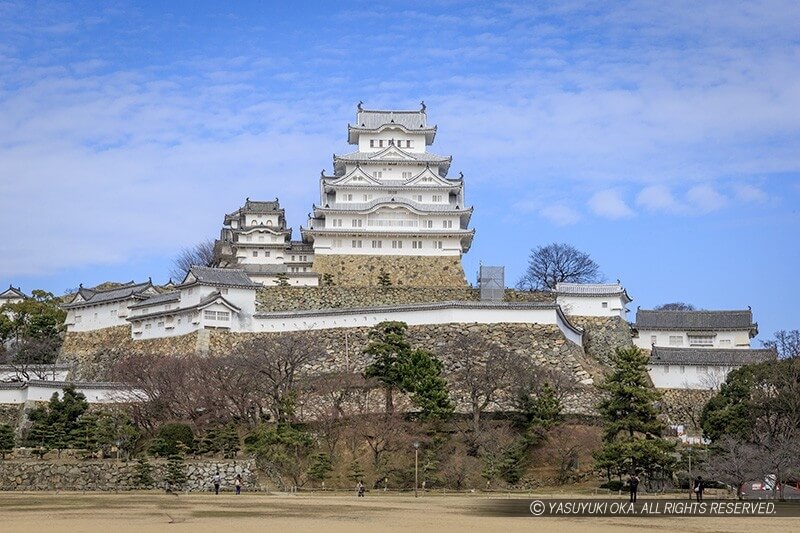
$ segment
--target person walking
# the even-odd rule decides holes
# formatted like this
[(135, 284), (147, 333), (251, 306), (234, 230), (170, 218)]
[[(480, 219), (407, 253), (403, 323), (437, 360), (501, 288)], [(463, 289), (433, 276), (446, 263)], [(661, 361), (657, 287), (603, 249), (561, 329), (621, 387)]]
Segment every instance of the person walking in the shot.
[(241, 492), (242, 480), (241, 474), (237, 474), (237, 475), (235, 479), (235, 494), (239, 496)]
[(704, 484), (701, 476), (698, 476), (695, 481), (693, 490), (695, 491), (696, 501), (703, 501)]
[(630, 501), (634, 503), (637, 501), (638, 488), (639, 482), (639, 478), (635, 473), (631, 473), (629, 477)]
[(364, 497), (365, 491), (365, 486), (363, 480), (359, 480), (358, 484), (357, 485), (357, 497)]
[(219, 471), (218, 472), (217, 470), (212, 479), (212, 482), (214, 486), (215, 494), (218, 495), (219, 493), (220, 486), (221, 482), (221, 477)]

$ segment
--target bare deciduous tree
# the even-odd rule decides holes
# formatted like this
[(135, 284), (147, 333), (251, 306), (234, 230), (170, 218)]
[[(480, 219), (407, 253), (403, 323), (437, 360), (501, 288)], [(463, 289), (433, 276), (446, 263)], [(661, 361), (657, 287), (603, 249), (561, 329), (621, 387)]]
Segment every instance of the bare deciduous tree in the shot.
[(693, 311), (697, 309), (694, 305), (683, 302), (673, 302), (659, 305), (655, 307), (654, 306), (654, 310), (662, 310), (685, 311)]
[(711, 455), (705, 467), (708, 476), (712, 478), (726, 483), (736, 488), (737, 497), (741, 498), (741, 486), (747, 481), (757, 479), (763, 479), (763, 469), (760, 465), (762, 452), (754, 445), (730, 436), (727, 436), (715, 443), (715, 451)]
[(521, 290), (539, 290), (554, 289), (559, 282), (583, 283), (592, 283), (601, 281), (602, 277), (598, 266), (589, 255), (568, 244), (562, 243), (552, 243), (545, 246), (540, 246), (532, 250), (529, 257), (529, 263), (526, 271), (517, 284), (517, 288)]
[(800, 330), (795, 329), (788, 331), (782, 330), (775, 333), (774, 338), (763, 342), (763, 347), (775, 349), (781, 358), (789, 358), (800, 357)]
[(326, 352), (316, 336), (305, 333), (293, 333), (253, 338), (237, 346), (233, 353), (239, 367), (251, 373), (255, 377), (263, 395), (270, 400), (268, 408), (273, 418), (279, 422), (286, 422), (294, 413), (294, 403), (300, 386), (299, 379), (308, 375), (308, 371), (313, 364), (325, 358)]
[(479, 435), (481, 415), (497, 399), (498, 393), (511, 384), (513, 369), (511, 363), (511, 356), (505, 348), (477, 333), (466, 333), (448, 344), (441, 352), (450, 370), (447, 379), (458, 394), (462, 395), (469, 406), (472, 417), (472, 430), (474, 435)]
[(174, 280), (183, 280), (191, 266), (198, 266), (215, 267), (219, 265), (219, 257), (214, 240), (209, 239), (200, 242), (193, 246), (182, 249), (173, 261), (173, 266), (170, 273)]

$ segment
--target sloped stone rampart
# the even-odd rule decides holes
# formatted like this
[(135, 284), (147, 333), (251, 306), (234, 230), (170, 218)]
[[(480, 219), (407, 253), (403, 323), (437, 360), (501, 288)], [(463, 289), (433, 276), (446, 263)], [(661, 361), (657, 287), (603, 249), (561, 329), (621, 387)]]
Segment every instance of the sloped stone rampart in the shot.
[(607, 366), (610, 362), (610, 356), (617, 347), (629, 346), (633, 345), (630, 326), (626, 321), (619, 317), (603, 317), (567, 316), (570, 322), (584, 330), (583, 343), (586, 354)]
[[(7, 491), (120, 491), (142, 489), (165, 488), (164, 477), (167, 462), (161, 461), (151, 461), (153, 484), (147, 487), (141, 487), (136, 485), (136, 461), (124, 462), (111, 460), (70, 462), (62, 461), (8, 460), (0, 462), (0, 490)], [(187, 481), (183, 489), (192, 492), (207, 492), (213, 490), (212, 480), (215, 472), (219, 471), (221, 478), (221, 490), (233, 491), (237, 473), (242, 476), (243, 490), (253, 490), (259, 488), (254, 461), (250, 459), (238, 460), (219, 460), (187, 461), (185, 467)]]
[(667, 417), (669, 424), (681, 424), (685, 426), (688, 431), (695, 433), (699, 433), (700, 429), (699, 424), (702, 410), (705, 405), (717, 391), (712, 390), (686, 389), (659, 389), (662, 394), (661, 405), (661, 410)]

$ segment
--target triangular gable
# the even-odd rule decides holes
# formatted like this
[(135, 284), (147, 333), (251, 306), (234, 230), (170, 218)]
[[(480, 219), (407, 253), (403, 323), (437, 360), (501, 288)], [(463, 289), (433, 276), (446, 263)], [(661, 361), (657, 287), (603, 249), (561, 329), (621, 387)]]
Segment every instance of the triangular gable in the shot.
[(240, 308), (239, 308), (225, 299), (224, 297), (217, 293), (216, 297), (199, 305), (197, 309), (202, 310), (212, 305), (216, 304), (220, 304), (226, 307), (235, 313), (240, 313)]
[(17, 298), (24, 298), (24, 295), (18, 290), (12, 287), (10, 287), (4, 291), (0, 294), (0, 298), (8, 299)]
[(368, 174), (358, 165), (355, 169), (348, 174), (329, 183), (339, 185), (362, 185), (381, 186), (380, 182)]
[(190, 270), (185, 277), (181, 283), (181, 285), (183, 285), (193, 283), (197, 281), (197, 278)]
[(407, 153), (395, 146), (390, 146), (382, 151), (377, 153), (369, 158), (372, 160), (402, 160), (413, 161), (418, 160), (411, 154)]
[(406, 185), (421, 186), (445, 186), (452, 187), (454, 184), (442, 178), (429, 167), (427, 167), (419, 174), (411, 178), (405, 182)]

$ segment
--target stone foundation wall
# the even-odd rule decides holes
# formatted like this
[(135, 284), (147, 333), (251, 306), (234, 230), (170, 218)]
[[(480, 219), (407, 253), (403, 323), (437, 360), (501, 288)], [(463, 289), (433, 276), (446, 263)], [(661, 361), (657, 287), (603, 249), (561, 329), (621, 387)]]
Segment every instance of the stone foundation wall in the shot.
[(0, 404), (0, 424), (6, 424), (16, 428), (22, 413), (23, 406), (18, 404)]
[(568, 320), (574, 325), (584, 329), (583, 343), (585, 352), (594, 359), (606, 365), (610, 363), (609, 355), (613, 353), (616, 347), (632, 346), (631, 328), (628, 322), (619, 317), (600, 317), (568, 316)]
[[(446, 301), (476, 301), (480, 299), (480, 289), (467, 287), (403, 287), (399, 286), (379, 287), (358, 287), (322, 286), (320, 287), (268, 287), (260, 289), (257, 294), (257, 311), (262, 312), (273, 312), (299, 310), (312, 310), (426, 303)], [(552, 302), (554, 299), (551, 293), (518, 291), (507, 288), (504, 299), (509, 302)]]
[(125, 355), (153, 353), (158, 354), (191, 354), (197, 351), (197, 332), (177, 337), (133, 341), (130, 326), (119, 326), (86, 332), (67, 332), (57, 362), (71, 364), (73, 368), (69, 378), (88, 381), (102, 381), (111, 379), (109, 373), (115, 362)]
[[(52, 491), (56, 490), (77, 491), (120, 491), (142, 489), (165, 488), (164, 477), (166, 469), (166, 461), (151, 461), (154, 484), (148, 487), (136, 486), (136, 461), (122, 462), (110, 460), (101, 461), (61, 462), (5, 460), (0, 462), (0, 491)], [(211, 481), (214, 474), (218, 469), (222, 480), (221, 490), (233, 491), (236, 474), (242, 474), (244, 490), (258, 490), (259, 486), (254, 460), (246, 459), (239, 461), (224, 460), (218, 461), (187, 461), (185, 467), (188, 480), (182, 489), (194, 492), (201, 492), (214, 490)]]
[(320, 275), (320, 283), (323, 283), (325, 274), (331, 274), (335, 285), (349, 287), (378, 286), (378, 277), (382, 268), (389, 275), (393, 285), (420, 287), (467, 287), (467, 283), (460, 258), (456, 256), (431, 257), (425, 256), (386, 256), (364, 255), (315, 255), (312, 270)]
[(712, 390), (684, 389), (659, 389), (662, 393), (661, 406), (661, 410), (666, 416), (669, 424), (684, 424), (690, 433), (696, 434), (700, 433), (699, 423), (702, 410), (705, 405), (716, 392)]

